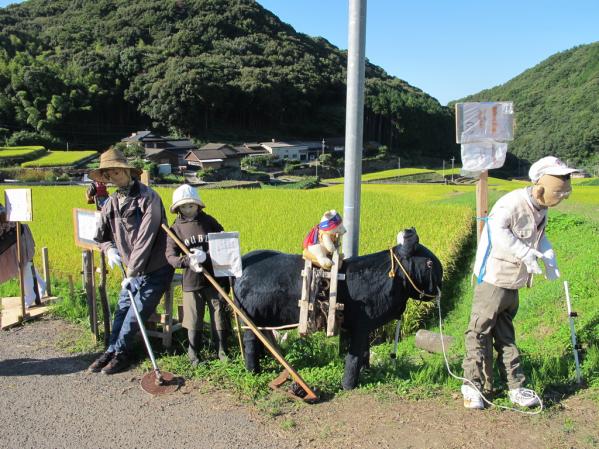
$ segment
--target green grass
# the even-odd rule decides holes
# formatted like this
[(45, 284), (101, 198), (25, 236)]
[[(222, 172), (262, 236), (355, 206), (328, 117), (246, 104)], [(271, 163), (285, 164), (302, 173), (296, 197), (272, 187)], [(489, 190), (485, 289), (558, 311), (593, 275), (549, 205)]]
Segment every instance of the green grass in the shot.
[(35, 167), (44, 167), (67, 166), (75, 165), (79, 162), (89, 157), (97, 154), (97, 151), (87, 150), (81, 151), (52, 151), (48, 154), (38, 159), (21, 164), (21, 166), (26, 168)]
[(32, 158), (37, 155), (42, 155), (47, 152), (44, 147), (40, 146), (23, 146), (21, 147), (0, 147), (0, 161), (11, 160), (9, 159), (21, 160), (24, 158)]

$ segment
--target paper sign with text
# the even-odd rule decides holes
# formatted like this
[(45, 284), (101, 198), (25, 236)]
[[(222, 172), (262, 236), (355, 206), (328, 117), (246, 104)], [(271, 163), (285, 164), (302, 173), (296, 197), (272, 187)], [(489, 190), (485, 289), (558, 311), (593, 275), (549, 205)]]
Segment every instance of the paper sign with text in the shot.
[(221, 232), (219, 233), (209, 233), (208, 237), (210, 257), (211, 258), (215, 277), (226, 277), (231, 276), (240, 277), (242, 273), (242, 269), (239, 238), (239, 232)]

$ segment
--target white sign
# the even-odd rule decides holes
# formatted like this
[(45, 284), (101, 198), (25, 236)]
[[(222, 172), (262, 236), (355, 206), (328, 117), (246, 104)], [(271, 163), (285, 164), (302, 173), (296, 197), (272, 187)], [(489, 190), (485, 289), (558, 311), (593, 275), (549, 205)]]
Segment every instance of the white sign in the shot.
[(98, 249), (98, 244), (94, 240), (101, 217), (100, 212), (87, 209), (73, 209), (74, 230), (75, 244), (78, 246), (89, 249)]
[(209, 233), (208, 237), (210, 257), (212, 262), (215, 277), (226, 277), (231, 276), (240, 277), (242, 273), (242, 269), (239, 239), (239, 232), (221, 232), (219, 233)]
[(81, 239), (93, 241), (96, 233), (98, 223), (100, 219), (100, 212), (94, 212), (94, 214), (79, 214), (77, 223), (78, 229), (78, 234)]
[(31, 189), (6, 189), (5, 194), (6, 220), (13, 222), (27, 222), (32, 221), (32, 212)]
[(512, 102), (471, 102), (467, 103), (458, 103), (455, 105), (456, 123), (456, 139), (457, 143), (469, 143), (493, 140), (491, 141), (505, 142), (513, 140), (514, 126), (514, 110)]

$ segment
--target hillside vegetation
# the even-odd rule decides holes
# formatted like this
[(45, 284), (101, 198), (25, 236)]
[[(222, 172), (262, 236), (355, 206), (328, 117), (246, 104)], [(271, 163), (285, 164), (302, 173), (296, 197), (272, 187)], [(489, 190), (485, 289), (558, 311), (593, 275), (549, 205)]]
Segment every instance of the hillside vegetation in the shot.
[(538, 158), (551, 154), (568, 160), (573, 164), (582, 164), (591, 170), (599, 165), (599, 42), (580, 46), (556, 54), (504, 84), (478, 93), (459, 101), (514, 101), (517, 127), (514, 142), (510, 144), (510, 151), (519, 157), (533, 162)]
[[(322, 38), (300, 34), (252, 0), (30, 0), (0, 10), (0, 125), (0, 136), (12, 144), (24, 144), (34, 140), (54, 149), (61, 140), (92, 148), (121, 138), (132, 130), (153, 126), (162, 131), (207, 140), (211, 138), (278, 138), (344, 135), (346, 54)], [(365, 127), (365, 140), (376, 140), (395, 151), (439, 157), (454, 150), (452, 112), (427, 94), (403, 81), (389, 76), (379, 67), (367, 63)]]

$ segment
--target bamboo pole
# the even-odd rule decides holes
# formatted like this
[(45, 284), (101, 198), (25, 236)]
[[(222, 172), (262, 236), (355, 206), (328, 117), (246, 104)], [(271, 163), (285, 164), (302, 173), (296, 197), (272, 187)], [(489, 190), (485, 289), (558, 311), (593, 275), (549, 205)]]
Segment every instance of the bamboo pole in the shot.
[[(306, 399), (310, 401), (315, 401), (318, 399), (316, 395), (297, 372), (284, 358), (280, 353), (268, 340), (245, 313), (243, 310), (238, 307), (211, 275), (204, 270), (202, 273), (241, 319), (247, 324), (252, 331), (264, 345), (278, 362), (289, 372), (291, 376), (301, 387), (305, 391), (307, 395)], [(184, 253), (189, 256), (191, 253), (184, 243), (163, 223), (162, 227), (170, 238), (177, 244)]]

